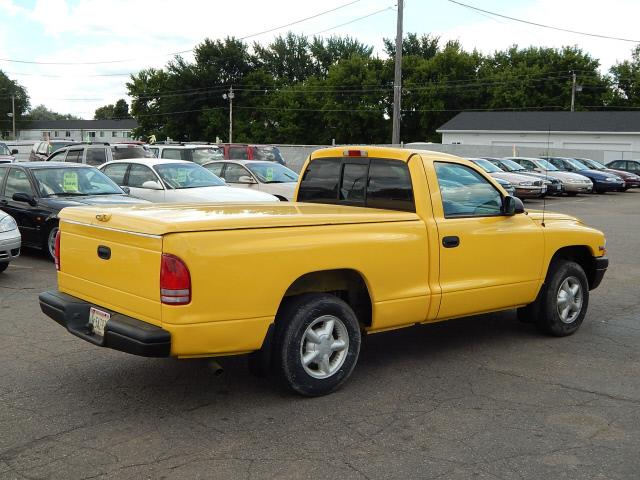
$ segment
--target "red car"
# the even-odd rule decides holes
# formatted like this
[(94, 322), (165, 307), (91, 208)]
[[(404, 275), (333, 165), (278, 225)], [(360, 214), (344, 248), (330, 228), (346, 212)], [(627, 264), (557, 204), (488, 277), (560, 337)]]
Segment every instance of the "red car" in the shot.
[(251, 160), (274, 161), (285, 166), (285, 162), (278, 148), (274, 146), (264, 145), (238, 144), (217, 144), (223, 151), (224, 159), (233, 160)]
[(582, 158), (575, 158), (580, 161), (589, 167), (595, 170), (599, 170), (605, 172), (609, 172), (614, 174), (622, 178), (625, 182), (625, 186), (620, 191), (625, 191), (632, 187), (636, 188), (640, 187), (640, 176), (637, 175), (628, 171), (620, 170), (612, 168), (608, 165), (606, 166), (601, 163), (594, 160)]

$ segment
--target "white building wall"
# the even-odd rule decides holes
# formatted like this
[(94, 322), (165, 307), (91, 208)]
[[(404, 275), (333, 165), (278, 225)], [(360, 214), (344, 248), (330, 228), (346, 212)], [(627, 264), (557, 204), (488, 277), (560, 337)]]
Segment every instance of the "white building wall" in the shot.
[[(56, 138), (61, 139), (69, 139), (79, 141), (87, 141), (115, 143), (132, 140), (131, 130), (78, 130), (44, 130), (26, 129), (18, 131), (18, 140), (29, 140), (38, 141), (45, 140), (48, 134), (50, 139)], [(91, 137), (89, 132), (95, 132), (95, 136)]]

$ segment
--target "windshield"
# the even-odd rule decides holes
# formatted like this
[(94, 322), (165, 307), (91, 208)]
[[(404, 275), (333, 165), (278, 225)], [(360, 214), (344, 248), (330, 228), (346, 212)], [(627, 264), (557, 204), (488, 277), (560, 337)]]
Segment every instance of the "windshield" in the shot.
[(140, 146), (112, 146), (112, 155), (114, 160), (132, 159), (141, 158), (153, 158), (153, 154), (149, 151)]
[(501, 165), (503, 165), (507, 171), (525, 171), (526, 169), (522, 166), (515, 162), (511, 160), (505, 159), (501, 160), (500, 161)]
[(489, 173), (502, 172), (502, 170), (497, 167), (487, 160), (481, 159), (474, 159), (473, 162), (484, 170)]
[(604, 170), (608, 168), (604, 165), (594, 160), (588, 159), (576, 159), (590, 168), (598, 170)]
[(0, 155), (11, 155), (11, 153), (7, 146), (5, 144), (1, 143), (0, 144)]
[(258, 180), (263, 183), (278, 183), (297, 182), (298, 178), (298, 174), (286, 167), (277, 163), (270, 162), (266, 163), (256, 162), (254, 163), (248, 163), (244, 165), (258, 178)]
[(224, 186), (225, 182), (208, 170), (199, 165), (192, 163), (170, 163), (166, 164), (160, 164), (153, 167), (163, 180), (170, 188), (179, 189), (218, 186)]
[(586, 170), (589, 168), (579, 161), (574, 159), (568, 159), (570, 158), (564, 160), (569, 163), (571, 165), (576, 169), (579, 170)]
[(274, 147), (261, 146), (259, 147), (254, 147), (254, 160), (260, 160), (275, 161), (281, 163), (285, 163), (278, 148)]
[(94, 168), (88, 167), (62, 167), (58, 168), (52, 168), (36, 169), (32, 171), (37, 182), (38, 190), (41, 197), (63, 196), (70, 195), (95, 195), (124, 194), (124, 192), (109, 178), (100, 171)]
[(550, 171), (557, 171), (558, 169), (552, 164), (551, 163), (544, 159), (538, 159), (536, 160), (540, 168)]
[(201, 165), (207, 162), (215, 160), (223, 160), (223, 154), (221, 149), (215, 147), (213, 148), (209, 147), (207, 148), (200, 148), (194, 149), (192, 153), (193, 161), (198, 164)]

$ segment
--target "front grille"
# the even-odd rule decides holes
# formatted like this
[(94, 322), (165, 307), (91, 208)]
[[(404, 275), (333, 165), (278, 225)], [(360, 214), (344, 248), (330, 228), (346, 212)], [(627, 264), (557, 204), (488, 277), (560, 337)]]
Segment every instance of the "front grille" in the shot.
[(0, 260), (10, 258), (10, 256), (9, 252), (5, 251), (0, 251)]

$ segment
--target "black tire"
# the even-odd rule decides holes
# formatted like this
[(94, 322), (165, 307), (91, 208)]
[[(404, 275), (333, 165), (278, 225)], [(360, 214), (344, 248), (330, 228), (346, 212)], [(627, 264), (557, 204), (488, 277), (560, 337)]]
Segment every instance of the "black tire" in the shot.
[(566, 192), (569, 197), (573, 197), (577, 196), (578, 193), (576, 192)]
[[(275, 326), (272, 363), (274, 376), (289, 390), (305, 396), (319, 396), (328, 394), (339, 388), (350, 376), (357, 362), (361, 343), (361, 331), (356, 315), (348, 304), (334, 295), (313, 293), (296, 296), (289, 300), (281, 307), (278, 313)], [(306, 367), (303, 363), (303, 356), (325, 359), (327, 363), (319, 362), (309, 362)], [(322, 339), (322, 344), (309, 341), (308, 334)], [(340, 351), (333, 351), (333, 345), (344, 344)], [(325, 330), (312, 328), (314, 325), (325, 326)]]
[(0, 264), (0, 273), (5, 271), (8, 267), (9, 266), (9, 262), (3, 262), (1, 263)]
[(57, 221), (49, 227), (46, 231), (46, 233), (43, 239), (43, 243), (42, 248), (45, 254), (51, 261), (55, 261), (54, 253), (50, 247), (50, 242), (52, 235), (55, 240), (55, 235), (59, 229)]
[[(534, 304), (526, 307), (530, 316), (540, 331), (546, 334), (560, 337), (573, 334), (581, 325), (588, 309), (589, 295), (588, 282), (584, 271), (580, 265), (572, 261), (560, 259), (553, 262), (549, 269), (546, 280)], [(576, 302), (572, 302), (567, 292), (575, 287), (578, 287), (575, 296)], [(560, 306), (569, 304), (567, 312)], [(561, 296), (565, 297), (566, 303), (561, 303)], [(561, 311), (568, 316), (562, 320)], [(564, 295), (559, 290), (563, 287)], [(579, 298), (579, 307), (576, 305)]]

